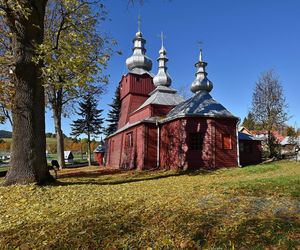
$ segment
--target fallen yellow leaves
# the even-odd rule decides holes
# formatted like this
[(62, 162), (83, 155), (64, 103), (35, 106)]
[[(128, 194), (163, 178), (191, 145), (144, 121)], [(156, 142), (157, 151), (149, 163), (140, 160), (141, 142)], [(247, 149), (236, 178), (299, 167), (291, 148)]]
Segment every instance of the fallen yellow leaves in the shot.
[(26, 186), (0, 187), (0, 249), (132, 249), (153, 249), (196, 248), (247, 249), (252, 248), (289, 249), (298, 248), (300, 229), (299, 219), (300, 163), (280, 162), (274, 164), (255, 166), (239, 169), (226, 169), (209, 173), (178, 173), (170, 171), (158, 171), (115, 173), (102, 175), (89, 168), (86, 175), (81, 176), (61, 178), (58, 183), (52, 186), (40, 187), (32, 185)]

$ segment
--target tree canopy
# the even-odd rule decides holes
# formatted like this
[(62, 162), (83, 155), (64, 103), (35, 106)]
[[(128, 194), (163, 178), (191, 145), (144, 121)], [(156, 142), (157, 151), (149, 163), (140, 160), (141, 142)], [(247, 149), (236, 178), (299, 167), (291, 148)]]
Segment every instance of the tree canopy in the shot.
[(283, 125), (288, 120), (288, 116), (286, 111), (287, 107), (286, 100), (284, 94), (282, 85), (279, 79), (279, 76), (275, 74), (273, 70), (269, 70), (261, 74), (256, 84), (252, 98), (252, 108), (251, 112), (256, 123), (263, 125), (263, 129), (271, 130)]
[(42, 68), (44, 85), (46, 89), (46, 94), (48, 107), (52, 110), (57, 142), (57, 155), (60, 166), (64, 168), (64, 146), (63, 133), (61, 123), (62, 116), (69, 116), (79, 99), (88, 93), (98, 94), (102, 93), (104, 86), (108, 82), (108, 78), (103, 72), (113, 51), (112, 47), (116, 42), (108, 37), (97, 29), (107, 18), (107, 11), (101, 1), (97, 0), (49, 0), (46, 11), (45, 24), (45, 42), (38, 47), (39, 55), (35, 61), (43, 61), (44, 67)]
[(285, 98), (282, 85), (278, 77), (272, 69), (261, 74), (257, 82), (253, 93), (252, 100), (252, 108), (251, 112), (253, 116), (254, 120), (256, 124), (260, 124), (262, 128), (268, 131), (268, 144), (269, 152), (271, 157), (276, 155), (276, 145), (277, 143), (274, 139), (271, 132), (272, 130), (277, 129), (283, 126), (286, 121), (288, 120), (286, 99)]

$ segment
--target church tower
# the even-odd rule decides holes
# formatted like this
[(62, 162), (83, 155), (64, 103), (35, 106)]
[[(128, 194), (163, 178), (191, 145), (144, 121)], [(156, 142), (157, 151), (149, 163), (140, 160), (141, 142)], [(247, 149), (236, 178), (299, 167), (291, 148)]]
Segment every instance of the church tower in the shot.
[(128, 69), (128, 73), (122, 77), (120, 84), (120, 89), (121, 109), (119, 121), (118, 125), (118, 129), (122, 128), (127, 122), (128, 124), (130, 114), (143, 104), (148, 97), (150, 92), (154, 90), (155, 87), (153, 83), (153, 76), (151, 72), (152, 67), (152, 63), (151, 59), (146, 56), (146, 52), (145, 45), (146, 41), (143, 36), (140, 30), (140, 17), (138, 23), (138, 31), (135, 36), (133, 40), (133, 55), (126, 60), (126, 65)]

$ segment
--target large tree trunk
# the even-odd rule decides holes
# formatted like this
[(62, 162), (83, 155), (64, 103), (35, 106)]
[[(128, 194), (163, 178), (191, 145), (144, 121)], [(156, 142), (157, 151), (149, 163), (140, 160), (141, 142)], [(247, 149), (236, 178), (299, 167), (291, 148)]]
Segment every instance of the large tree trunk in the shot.
[(62, 89), (61, 87), (58, 91), (54, 91), (55, 99), (55, 104), (54, 106), (52, 102), (53, 115), (55, 128), (57, 145), (57, 159), (59, 163), (61, 169), (65, 168), (64, 149), (64, 142), (63, 133), (61, 128), (61, 124), (62, 104)]
[(35, 50), (35, 46), (43, 42), (45, 8), (46, 4), (46, 0), (36, 0), (28, 1), (22, 0), (21, 5), (30, 7), (30, 13), (26, 18), (15, 11), (8, 15), (8, 22), (12, 29), (14, 38), (13, 49), (16, 66), (15, 71), (15, 85), (16, 89), (15, 96), (12, 108), (13, 124), (13, 138), (12, 145), (11, 166), (5, 178), (4, 185), (21, 184), (35, 183), (44, 184), (55, 179), (50, 174), (47, 166), (46, 157), (45, 116), (44, 89), (42, 85), (40, 71), (40, 66), (32, 62), (32, 58), (36, 55)]

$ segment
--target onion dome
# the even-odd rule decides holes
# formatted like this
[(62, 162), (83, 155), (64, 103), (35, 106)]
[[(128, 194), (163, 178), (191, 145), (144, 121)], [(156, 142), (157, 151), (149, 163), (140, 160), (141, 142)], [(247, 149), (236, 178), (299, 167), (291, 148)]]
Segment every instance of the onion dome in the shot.
[(134, 47), (132, 56), (127, 59), (126, 61), (126, 65), (129, 71), (130, 72), (140, 74), (146, 73), (152, 70), (152, 60), (145, 55), (146, 50), (144, 46), (146, 42), (146, 41), (143, 37), (142, 33), (140, 30), (140, 17), (139, 19), (139, 24), (138, 31), (135, 36), (133, 40)]
[(159, 51), (159, 57), (157, 60), (159, 64), (159, 67), (157, 75), (153, 78), (154, 85), (157, 87), (158, 86), (164, 86), (168, 87), (170, 86), (172, 81), (170, 76), (167, 71), (166, 61), (167, 63), (168, 61), (168, 59), (166, 55), (166, 49), (164, 48), (163, 41), (163, 33), (161, 34), (162, 42), (162, 46), (160, 50)]
[(191, 91), (194, 93), (196, 93), (200, 91), (210, 92), (213, 88), (213, 85), (211, 81), (207, 78), (207, 74), (205, 70), (207, 63), (203, 61), (202, 56), (202, 50), (200, 50), (199, 62), (196, 63), (195, 66), (197, 69), (197, 73), (195, 74), (196, 78), (193, 82), (191, 86)]

